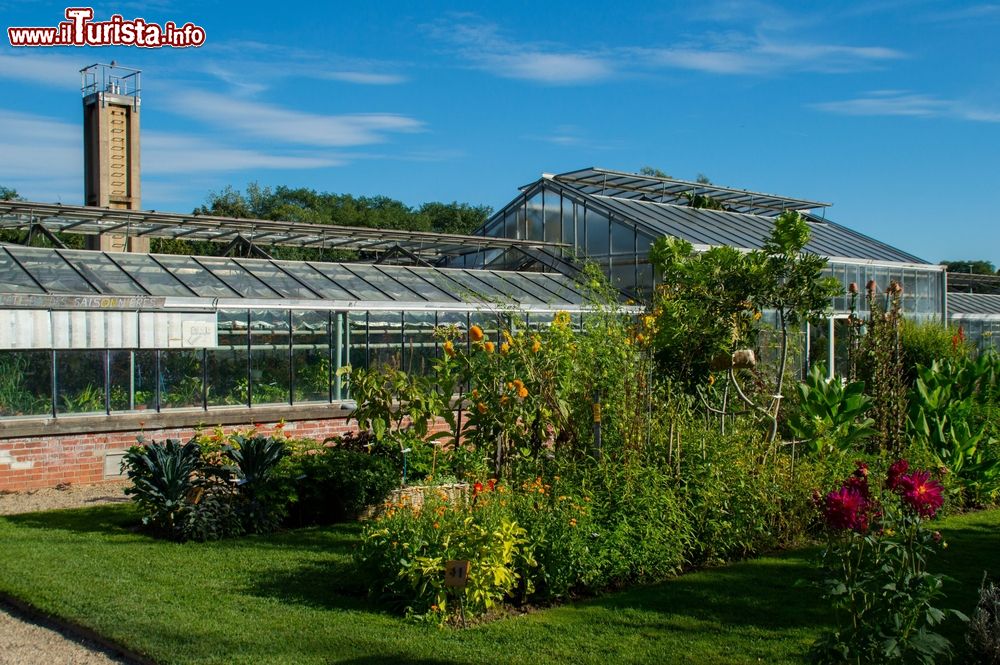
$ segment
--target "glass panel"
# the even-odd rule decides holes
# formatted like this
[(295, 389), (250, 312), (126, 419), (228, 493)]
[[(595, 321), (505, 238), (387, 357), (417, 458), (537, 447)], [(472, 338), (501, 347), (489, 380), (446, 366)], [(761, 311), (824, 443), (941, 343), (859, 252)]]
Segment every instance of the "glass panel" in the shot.
[[(488, 277), (488, 273), (484, 271), (456, 271), (449, 272), (449, 276), (464, 285), (473, 293), (478, 295), (479, 299), (490, 301), (504, 301), (508, 300), (505, 292), (492, 284), (493, 280)], [(476, 277), (475, 275), (483, 275), (485, 280), (489, 280), (489, 283)]]
[(368, 364), (367, 359), (368, 352), (367, 339), (367, 312), (352, 312), (348, 314), (348, 334), (347, 344), (349, 349), (348, 358), (348, 364), (355, 368), (367, 368)]
[(478, 299), (481, 297), (478, 292), (473, 291), (462, 282), (456, 282), (453, 278), (459, 273), (454, 270), (449, 270), (445, 271), (415, 267), (411, 267), (407, 269), (431, 282), (439, 289), (447, 293), (454, 299), (458, 301), (465, 301), (472, 297)]
[(156, 255), (155, 259), (199, 296), (204, 297), (234, 297), (238, 295), (234, 290), (228, 287), (214, 275), (196, 262), (191, 257), (181, 256)]
[(538, 281), (539, 283), (544, 284), (546, 288), (555, 293), (557, 299), (570, 303), (577, 304), (583, 303), (585, 299), (583, 295), (570, 285), (563, 282), (570, 282), (569, 278), (560, 276), (556, 277), (550, 274), (544, 274), (530, 275), (524, 274), (523, 277)]
[(458, 302), (458, 299), (451, 296), (449, 292), (438, 288), (411, 272), (406, 267), (382, 267), (381, 270), (393, 279), (401, 283), (411, 290), (416, 292), (423, 298), (429, 301), (436, 302), (442, 301), (447, 302)]
[(152, 295), (157, 296), (193, 296), (192, 291), (186, 287), (152, 258), (148, 255), (118, 253), (113, 256), (104, 255), (108, 260), (122, 267)]
[(349, 271), (339, 264), (321, 263), (316, 263), (311, 265), (337, 285), (353, 294), (355, 300), (365, 300), (386, 301), (394, 299), (354, 273)]
[(576, 241), (575, 234), (576, 230), (575, 213), (577, 205), (567, 198), (562, 197), (562, 238), (561, 240), (564, 244), (575, 245)]
[(58, 293), (92, 293), (96, 291), (57, 253), (47, 250), (41, 252), (29, 248), (13, 246), (7, 246), (7, 251), (17, 259), (47, 291)]
[(119, 267), (104, 254), (99, 252), (65, 252), (64, 257), (76, 267), (90, 281), (94, 283), (100, 293), (104, 294), (127, 295), (143, 295), (147, 293)]
[(29, 276), (11, 257), (6, 251), (0, 248), (0, 290), (11, 293), (42, 293), (44, 292)]
[(649, 250), (654, 242), (654, 237), (640, 232), (638, 232), (637, 239), (638, 255), (642, 257), (648, 257)]
[[(294, 401), (328, 401), (330, 396), (331, 355), (330, 350), (331, 335), (330, 324), (331, 312), (297, 311), (292, 313), (294, 388)], [(338, 312), (334, 317), (341, 317)]]
[(402, 284), (387, 275), (374, 266), (355, 264), (348, 267), (348, 269), (370, 284), (389, 295), (394, 300), (412, 302), (422, 302), (426, 300)]
[(636, 285), (636, 295), (646, 302), (650, 301), (653, 291), (653, 273), (652, 266), (647, 263), (641, 264), (637, 267)]
[(110, 354), (111, 404), (112, 411), (141, 411), (155, 408), (155, 351), (112, 350)]
[[(631, 258), (615, 258), (613, 267), (610, 275), (612, 284), (618, 289), (631, 293), (635, 291), (636, 280), (635, 267), (632, 263)], [(619, 263), (627, 260), (628, 263), (622, 264)]]
[(543, 236), (543, 205), (542, 194), (538, 193), (527, 201), (526, 208), (527, 206), (527, 239), (532, 240), (542, 240)]
[(290, 374), (289, 355), (290, 334), (287, 310), (252, 310), (250, 326), (251, 342), (251, 372), (252, 386), (251, 401), (252, 405), (275, 403), (288, 403)]
[(275, 265), (268, 261), (258, 260), (259, 261), (245, 260), (239, 263), (244, 268), (267, 285), (285, 297), (307, 299), (317, 299), (318, 295)]
[(622, 224), (612, 223), (611, 227), (612, 237), (612, 252), (619, 254), (625, 253), (635, 255), (636, 237), (634, 228)]
[(105, 412), (105, 353), (101, 351), (60, 350), (56, 352), (57, 390), (57, 414)]
[[(557, 300), (557, 296), (545, 288), (549, 284), (543, 281), (540, 285), (537, 280), (529, 278), (526, 273), (504, 272), (500, 274), (494, 273), (494, 281), (499, 283), (504, 281), (503, 288), (508, 290), (517, 301), (527, 303), (538, 303), (547, 304)], [(508, 286), (507, 282), (511, 283), (514, 287)]]
[(201, 350), (160, 350), (160, 409), (203, 407), (203, 359)]
[(237, 405), (248, 405), (248, 327), (246, 310), (219, 310), (218, 315), (218, 347), (207, 349), (208, 406)]
[(382, 366), (401, 368), (402, 364), (401, 352), (402, 348), (402, 321), (400, 312), (381, 312), (371, 311), (369, 315), (369, 359), (371, 367)]
[(51, 375), (51, 357), (49, 351), (1, 351), (0, 356), (0, 416), (5, 417), (52, 414)]
[[(310, 264), (301, 262), (276, 262), (284, 271), (290, 274), (326, 299), (349, 301), (357, 300), (358, 296), (338, 286)], [(322, 266), (327, 264), (316, 264)]]
[(425, 374), (429, 373), (431, 360), (436, 356), (436, 340), (434, 336), (435, 324), (435, 314), (431, 312), (406, 312), (404, 316), (404, 368), (408, 373)]
[(587, 253), (591, 256), (599, 256), (609, 254), (609, 221), (606, 216), (592, 209), (587, 209), (586, 214), (587, 240)]
[(519, 206), (506, 210), (503, 224), (501, 237), (510, 238), (517, 238), (518, 225), (517, 210)]
[(562, 237), (562, 197), (556, 193), (551, 191), (546, 191), (544, 195), (544, 239), (548, 242), (560, 242)]
[(198, 261), (243, 297), (272, 298), (278, 297), (278, 293), (259, 280), (232, 259), (228, 259), (205, 257), (198, 257)]

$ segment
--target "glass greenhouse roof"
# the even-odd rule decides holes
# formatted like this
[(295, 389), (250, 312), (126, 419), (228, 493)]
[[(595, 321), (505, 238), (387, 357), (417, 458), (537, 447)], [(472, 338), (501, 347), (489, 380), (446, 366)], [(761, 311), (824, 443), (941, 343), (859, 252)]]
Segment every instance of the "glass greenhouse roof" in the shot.
[[(692, 243), (713, 246), (726, 245), (743, 249), (762, 249), (773, 227), (774, 221), (770, 216), (730, 212), (597, 195), (588, 196), (607, 209), (644, 227), (655, 235), (669, 235), (685, 239)], [(807, 213), (806, 217), (812, 233), (805, 250), (822, 256), (908, 263), (926, 263), (922, 259), (835, 223)]]
[(118, 253), (0, 245), (0, 305), (71, 308), (106, 307), (89, 301), (108, 296), (129, 298), (121, 309), (177, 307), (239, 307), (364, 310), (466, 310), (510, 308), (522, 311), (582, 311), (590, 308), (588, 299), (572, 279), (559, 274), (361, 264), (282, 261), (277, 260)]
[(270, 220), (233, 218), (148, 211), (131, 211), (97, 207), (48, 204), (24, 201), (0, 201), (0, 229), (29, 229), (38, 224), (51, 232), (67, 232), (85, 235), (120, 233), (133, 237), (143, 237), (211, 241), (228, 243), (241, 238), (258, 246), (278, 245), (359, 251), (380, 254), (400, 249), (428, 260), (490, 249), (509, 249), (513, 247), (566, 247), (558, 243), (415, 231), (355, 227)]
[(744, 212), (774, 216), (785, 210), (808, 210), (827, 207), (831, 204), (718, 186), (713, 184), (687, 181), (667, 177), (649, 176), (593, 167), (551, 176), (552, 179), (586, 193), (626, 199), (664, 203), (687, 203), (686, 195), (700, 195), (712, 197), (734, 212)]
[(976, 320), (1000, 320), (1000, 295), (992, 294), (949, 292), (947, 296), (948, 315), (950, 319), (957, 320), (967, 319)]

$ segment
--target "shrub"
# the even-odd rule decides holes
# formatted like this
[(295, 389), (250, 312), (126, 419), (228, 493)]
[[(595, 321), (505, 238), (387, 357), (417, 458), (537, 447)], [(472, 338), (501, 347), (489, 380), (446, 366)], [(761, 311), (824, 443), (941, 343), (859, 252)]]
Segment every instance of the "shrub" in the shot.
[(988, 582), (985, 574), (980, 589), (979, 601), (970, 620), (966, 637), (968, 664), (973, 665), (1000, 665), (1000, 586), (992, 582)]
[[(423, 506), (417, 507), (404, 503), (393, 504), (367, 526), (355, 555), (361, 575), (367, 580), (370, 593), (411, 615), (444, 624), (458, 609), (451, 601), (459, 601), (465, 612), (475, 615), (484, 613), (512, 594), (523, 578), (521, 572), (534, 564), (526, 549), (526, 531), (509, 517), (502, 493), (496, 492), (475, 496), (470, 503), (449, 501), (445, 492), (425, 496)], [(452, 560), (469, 561), (467, 587), (452, 589), (445, 586), (445, 565)]]
[(965, 340), (963, 332), (958, 328), (932, 321), (918, 322), (903, 320), (900, 326), (900, 338), (902, 350), (903, 364), (907, 371), (907, 379), (912, 383), (916, 378), (916, 365), (929, 366), (936, 360), (960, 360), (971, 356), (971, 345)]
[(356, 518), (368, 507), (382, 503), (391, 491), (399, 486), (399, 473), (388, 457), (348, 449), (330, 448), (322, 448), (293, 458), (288, 470), (289, 475), (295, 479), (296, 498), (293, 510), (299, 524), (323, 524), (339, 522)]

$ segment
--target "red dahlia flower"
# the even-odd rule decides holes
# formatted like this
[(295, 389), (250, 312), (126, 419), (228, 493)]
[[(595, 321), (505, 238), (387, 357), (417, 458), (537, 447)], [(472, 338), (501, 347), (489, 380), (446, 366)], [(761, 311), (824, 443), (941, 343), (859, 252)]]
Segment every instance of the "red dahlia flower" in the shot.
[(474, 488), (474, 494), (478, 494), (482, 493), (484, 489), (484, 485), (480, 482), (476, 482), (474, 485), (473, 490)]
[(827, 523), (831, 528), (840, 530), (851, 529), (862, 531), (867, 528), (867, 519), (865, 514), (867, 507), (867, 501), (857, 487), (847, 484), (838, 490), (828, 493), (825, 499), (824, 513)]
[(943, 504), (943, 487), (936, 481), (931, 479), (928, 471), (915, 471), (914, 473), (902, 476), (899, 483), (902, 498), (905, 503), (922, 517), (932, 518)]
[(904, 459), (900, 459), (895, 462), (889, 467), (887, 475), (886, 486), (889, 490), (895, 492), (900, 490), (902, 477), (906, 474), (909, 469), (909, 465), (908, 461)]

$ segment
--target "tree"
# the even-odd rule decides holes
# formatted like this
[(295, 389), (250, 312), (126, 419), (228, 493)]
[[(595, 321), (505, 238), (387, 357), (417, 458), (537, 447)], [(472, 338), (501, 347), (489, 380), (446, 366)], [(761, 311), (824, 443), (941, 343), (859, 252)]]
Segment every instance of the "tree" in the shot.
[(756, 340), (758, 320), (765, 309), (776, 313), (780, 337), (779, 364), (771, 386), (763, 394), (768, 406), (758, 405), (741, 386), (732, 367), (728, 369), (728, 380), (740, 400), (769, 421), (769, 442), (776, 438), (788, 356), (789, 331), (824, 315), (831, 305), (831, 299), (843, 291), (837, 279), (822, 276), (827, 260), (803, 250), (810, 237), (809, 225), (798, 212), (786, 212), (775, 219), (773, 229), (762, 250), (744, 252), (728, 247), (714, 247), (697, 255), (687, 241), (666, 237), (654, 242), (649, 259), (662, 276), (653, 311), (656, 318), (654, 345), (657, 361), (662, 371), (695, 390), (710, 379), (714, 360)]
[(658, 168), (650, 166), (644, 166), (639, 170), (639, 174), (649, 176), (667, 178), (673, 177), (665, 172)]
[(947, 266), (947, 272), (952, 273), (977, 274), (984, 275), (993, 275), (998, 273), (993, 263), (985, 260), (960, 260), (956, 261), (942, 261), (941, 264)]
[(4, 186), (0, 186), (0, 201), (16, 201), (23, 200), (23, 196), (22, 198), (15, 189)]

